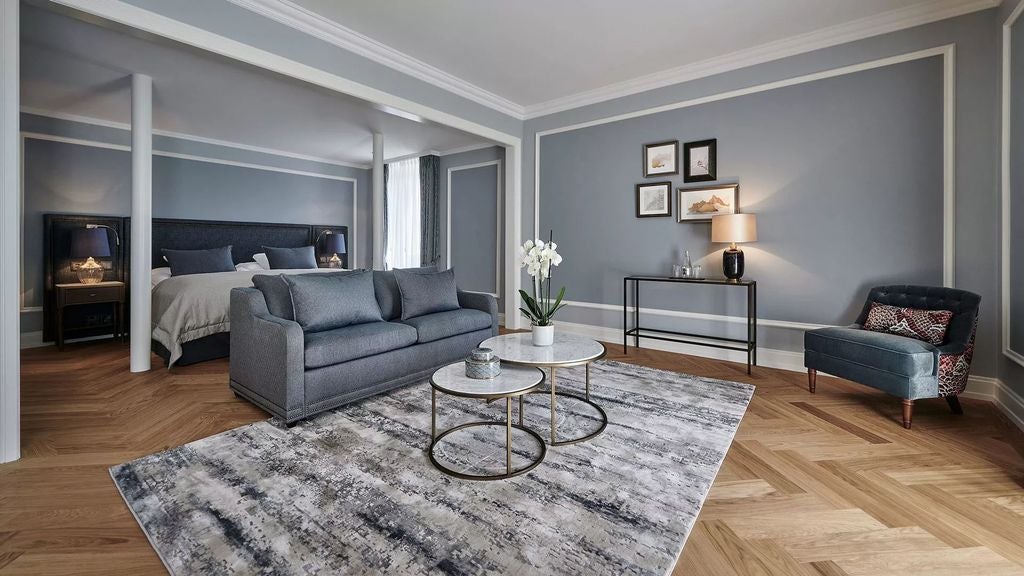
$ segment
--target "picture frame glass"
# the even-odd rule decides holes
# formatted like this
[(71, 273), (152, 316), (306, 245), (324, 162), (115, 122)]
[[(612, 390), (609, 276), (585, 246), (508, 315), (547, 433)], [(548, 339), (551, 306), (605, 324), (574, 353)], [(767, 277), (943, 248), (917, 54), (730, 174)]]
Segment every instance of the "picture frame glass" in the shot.
[(713, 215), (732, 214), (736, 212), (738, 196), (738, 186), (734, 185), (690, 189), (678, 188), (679, 202), (679, 222), (690, 221), (709, 221)]
[(656, 145), (649, 145), (645, 147), (645, 175), (649, 176), (665, 174), (674, 174), (678, 173), (678, 142), (673, 142)]
[(638, 216), (655, 216), (670, 215), (670, 186), (662, 184), (654, 185), (642, 185), (637, 188), (638, 200)]
[(691, 149), (689, 159), (689, 174), (692, 176), (705, 176), (710, 174), (710, 146), (699, 146)]

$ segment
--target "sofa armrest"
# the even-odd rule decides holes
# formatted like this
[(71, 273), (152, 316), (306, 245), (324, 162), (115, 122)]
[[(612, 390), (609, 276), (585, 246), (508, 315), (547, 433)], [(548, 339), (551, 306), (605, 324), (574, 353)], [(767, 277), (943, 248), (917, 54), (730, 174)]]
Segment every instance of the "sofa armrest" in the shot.
[(304, 333), (297, 322), (270, 315), (262, 292), (253, 288), (236, 288), (231, 291), (230, 376), (233, 387), (241, 387), (243, 394), (278, 417), (290, 422), (303, 417), (305, 410), (304, 379)]
[(480, 310), (489, 314), (492, 320), (492, 335), (498, 335), (498, 312), (497, 301), (495, 297), (489, 294), (477, 292), (470, 292), (459, 289), (457, 292), (459, 305), (463, 308)]

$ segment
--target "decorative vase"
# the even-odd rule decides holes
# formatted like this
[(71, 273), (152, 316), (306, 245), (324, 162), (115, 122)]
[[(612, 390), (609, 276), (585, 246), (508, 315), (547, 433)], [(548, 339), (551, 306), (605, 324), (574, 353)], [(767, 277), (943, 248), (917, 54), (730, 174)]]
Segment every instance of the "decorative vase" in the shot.
[(535, 346), (550, 346), (553, 344), (554, 330), (554, 324), (550, 324), (546, 325), (532, 325), (532, 344)]

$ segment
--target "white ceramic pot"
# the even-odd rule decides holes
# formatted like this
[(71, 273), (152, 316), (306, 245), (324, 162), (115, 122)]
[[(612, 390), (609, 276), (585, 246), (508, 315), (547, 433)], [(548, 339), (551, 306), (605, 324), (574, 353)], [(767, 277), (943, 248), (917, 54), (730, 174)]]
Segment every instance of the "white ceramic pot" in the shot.
[(532, 325), (532, 342), (534, 346), (550, 346), (553, 344), (554, 330), (554, 324), (550, 324), (544, 326)]

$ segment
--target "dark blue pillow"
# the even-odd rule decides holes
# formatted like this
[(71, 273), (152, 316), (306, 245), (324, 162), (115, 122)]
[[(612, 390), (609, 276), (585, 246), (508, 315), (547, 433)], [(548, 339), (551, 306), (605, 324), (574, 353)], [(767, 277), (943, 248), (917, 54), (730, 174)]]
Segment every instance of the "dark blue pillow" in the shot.
[(264, 246), (263, 249), (267, 256), (271, 269), (314, 269), (318, 268), (314, 251), (314, 247), (312, 245), (296, 248), (281, 248)]
[(172, 276), (235, 271), (230, 245), (224, 247), (200, 250), (186, 250), (162, 249), (162, 254), (170, 267)]
[(400, 292), (402, 305), (401, 320), (405, 320), (428, 314), (459, 309), (459, 305), (454, 270), (449, 269), (441, 272), (420, 272), (408, 270), (395, 270), (395, 278)]

